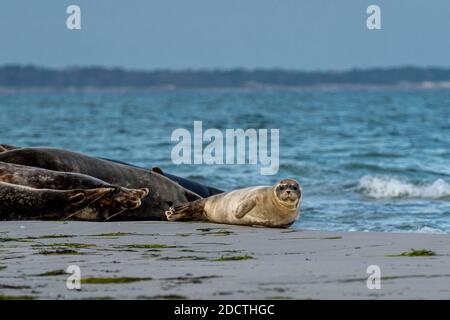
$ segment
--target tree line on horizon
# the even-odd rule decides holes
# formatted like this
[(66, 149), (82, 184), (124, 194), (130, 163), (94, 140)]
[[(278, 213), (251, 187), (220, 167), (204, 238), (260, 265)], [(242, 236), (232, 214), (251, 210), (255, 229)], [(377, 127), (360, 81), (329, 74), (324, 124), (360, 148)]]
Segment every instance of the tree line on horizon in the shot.
[(99, 88), (118, 88), (122, 87), (141, 88), (168, 87), (183, 88), (235, 88), (259, 86), (297, 87), (327, 85), (367, 85), (390, 86), (403, 83), (446, 82), (450, 81), (450, 68), (422, 68), (409, 66), (390, 68), (354, 69), (346, 71), (294, 71), (279, 69), (257, 69), (253, 70), (243, 69), (215, 70), (182, 70), (178, 71), (170, 70), (138, 71), (127, 70), (119, 68), (93, 67), (82, 67), (62, 69), (54, 69), (32, 66), (8, 65), (0, 67), (0, 87), (13, 88), (84, 88), (88, 87)]

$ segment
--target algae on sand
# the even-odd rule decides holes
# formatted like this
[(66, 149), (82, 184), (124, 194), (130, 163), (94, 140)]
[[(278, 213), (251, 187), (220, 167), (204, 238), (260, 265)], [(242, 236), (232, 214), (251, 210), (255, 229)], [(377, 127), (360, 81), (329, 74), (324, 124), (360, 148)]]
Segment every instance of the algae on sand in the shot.
[(41, 244), (33, 245), (33, 247), (61, 247), (78, 248), (76, 249), (85, 248), (92, 248), (97, 246), (94, 244), (73, 243), (52, 243), (50, 244)]
[(82, 284), (123, 284), (142, 281), (146, 281), (153, 280), (152, 278), (148, 277), (96, 277), (92, 277), (90, 278), (82, 278), (81, 281)]
[(238, 261), (245, 260), (254, 259), (254, 257), (247, 255), (244, 255), (240, 256), (222, 256), (219, 258), (209, 260), (212, 261), (219, 262), (226, 261)]
[(156, 249), (173, 248), (177, 248), (177, 246), (168, 245), (158, 244), (132, 244), (130, 245), (123, 245), (119, 247), (121, 247), (133, 249)]
[(33, 296), (18, 296), (4, 295), (0, 295), (0, 300), (33, 300), (37, 298)]
[(434, 251), (426, 249), (412, 249), (409, 251), (407, 251), (400, 254), (394, 255), (388, 255), (388, 257), (412, 257), (431, 256), (435, 256), (437, 255)]
[(52, 276), (67, 275), (66, 271), (62, 269), (56, 269), (58, 270), (54, 270), (38, 274), (34, 275), (37, 276), (41, 277), (48, 276)]
[(78, 251), (70, 249), (58, 249), (56, 250), (44, 250), (39, 252), (38, 254), (45, 255), (74, 255), (83, 254)]

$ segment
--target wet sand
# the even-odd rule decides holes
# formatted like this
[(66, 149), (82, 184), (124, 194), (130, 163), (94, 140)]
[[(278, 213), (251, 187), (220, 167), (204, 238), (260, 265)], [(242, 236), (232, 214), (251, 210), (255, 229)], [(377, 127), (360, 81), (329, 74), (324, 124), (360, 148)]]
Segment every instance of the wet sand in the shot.
[[(71, 299), (268, 299), (450, 299), (450, 235), (374, 233), (346, 233), (257, 228), (201, 223), (137, 222), (116, 223), (64, 222), (34, 222), (0, 222), (0, 298)], [(82, 282), (80, 290), (68, 290), (65, 283), (69, 275), (63, 272), (70, 265), (78, 265), (81, 269)], [(378, 265), (381, 269), (381, 289), (368, 290), (366, 283), (368, 265)], [(435, 256), (400, 256), (412, 249), (425, 249), (434, 252)]]

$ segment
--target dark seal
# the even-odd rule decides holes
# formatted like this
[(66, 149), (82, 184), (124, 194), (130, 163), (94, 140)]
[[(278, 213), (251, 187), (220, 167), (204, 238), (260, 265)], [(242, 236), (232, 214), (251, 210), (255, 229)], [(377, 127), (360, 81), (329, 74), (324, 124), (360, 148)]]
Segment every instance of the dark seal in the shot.
[(53, 171), (40, 168), (32, 167), (0, 162), (0, 181), (12, 184), (20, 185), (38, 189), (68, 190), (83, 189), (110, 188), (112, 191), (82, 211), (67, 217), (63, 215), (59, 218), (95, 221), (109, 220), (121, 214), (126, 214), (128, 210), (133, 210), (140, 207), (142, 199), (149, 194), (148, 189), (129, 189), (109, 184), (96, 178), (81, 174)]
[(139, 189), (146, 188), (150, 191), (148, 196), (144, 198), (140, 207), (134, 210), (125, 212), (116, 218), (127, 220), (165, 220), (165, 212), (171, 206), (200, 199), (200, 196), (162, 175), (143, 169), (88, 156), (82, 154), (60, 149), (44, 148), (20, 148), (0, 153), (0, 162), (12, 163), (22, 165), (56, 171), (77, 173), (84, 174), (99, 179), (108, 183), (130, 189)]
[[(225, 191), (216, 188), (204, 185), (192, 180), (183, 178), (163, 171), (158, 167), (152, 167), (151, 171), (162, 175), (179, 184), (183, 187), (195, 193), (203, 198), (209, 197), (218, 194), (222, 193)], [(144, 168), (122, 161), (106, 158), (100, 157), (100, 159), (127, 166), (136, 168), (147, 171), (148, 169)], [(13, 150), (20, 149), (20, 147), (5, 144), (0, 146), (0, 153), (3, 152)]]
[(60, 190), (38, 189), (2, 182), (0, 182), (0, 220), (31, 220), (29, 219), (49, 220), (59, 219), (63, 216), (68, 216), (84, 209), (94, 202), (102, 198), (113, 190), (109, 188), (85, 189), (81, 190)]

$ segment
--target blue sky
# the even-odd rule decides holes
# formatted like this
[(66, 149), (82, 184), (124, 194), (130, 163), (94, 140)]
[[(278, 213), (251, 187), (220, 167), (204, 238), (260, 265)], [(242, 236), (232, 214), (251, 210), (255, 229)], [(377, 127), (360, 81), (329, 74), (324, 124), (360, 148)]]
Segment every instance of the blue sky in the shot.
[[(0, 4), (0, 64), (12, 63), (31, 64), (53, 67), (94, 65), (117, 66), (132, 69), (150, 69), (169, 68), (174, 69), (199, 68), (276, 68), (310, 70), (344, 69), (358, 67), (407, 65), (430, 66), (450, 66), (450, 0), (338, 0), (85, 0), (2, 0)], [(82, 13), (82, 31), (69, 31), (66, 27), (66, 7), (71, 4), (80, 5)], [(370, 31), (366, 28), (366, 9), (371, 3), (381, 6), (382, 20), (382, 30)]]

